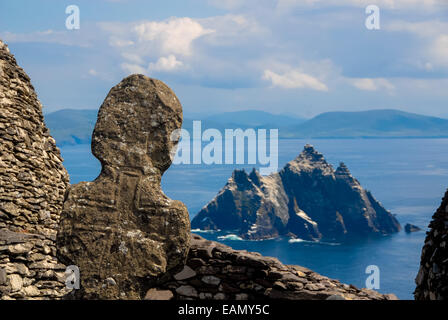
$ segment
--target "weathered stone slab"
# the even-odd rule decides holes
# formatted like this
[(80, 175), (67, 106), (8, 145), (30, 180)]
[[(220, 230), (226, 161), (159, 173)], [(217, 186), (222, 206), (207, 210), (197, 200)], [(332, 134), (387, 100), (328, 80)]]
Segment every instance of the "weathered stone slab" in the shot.
[[(160, 185), (162, 175), (172, 162), (171, 155), (178, 141), (171, 138), (173, 132), (182, 126), (182, 107), (177, 97), (163, 82), (140, 75), (133, 75), (126, 78), (111, 90), (100, 108), (92, 139), (92, 151), (102, 164), (101, 175), (94, 182), (83, 182), (72, 186), (64, 205), (58, 237), (59, 255), (64, 262), (79, 266), (81, 275), (81, 290), (76, 292), (77, 298), (92, 299), (142, 299), (153, 282), (167, 273), (175, 274), (183, 268), (189, 247), (190, 229), (188, 211), (181, 202), (169, 199), (162, 191)], [(117, 285), (108, 285), (106, 278), (113, 278)]]

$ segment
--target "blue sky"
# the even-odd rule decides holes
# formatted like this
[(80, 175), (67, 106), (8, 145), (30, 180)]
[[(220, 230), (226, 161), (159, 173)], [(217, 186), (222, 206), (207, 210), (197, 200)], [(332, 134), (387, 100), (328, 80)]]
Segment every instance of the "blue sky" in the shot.
[[(185, 114), (198, 113), (209, 114), (227, 111), (252, 109), (310, 117), (325, 111), (378, 109), (391, 108), (448, 118), (448, 0), (187, 0), (179, 1), (101, 0), (90, 1), (32, 0), (0, 0), (0, 38), (6, 42), (22, 67), (28, 72), (47, 113), (62, 108), (98, 108), (112, 86), (131, 73), (142, 73), (162, 80), (172, 87), (182, 102)], [(380, 9), (380, 30), (367, 30), (365, 7), (375, 3)], [(76, 4), (80, 10), (80, 30), (67, 30), (65, 7)]]

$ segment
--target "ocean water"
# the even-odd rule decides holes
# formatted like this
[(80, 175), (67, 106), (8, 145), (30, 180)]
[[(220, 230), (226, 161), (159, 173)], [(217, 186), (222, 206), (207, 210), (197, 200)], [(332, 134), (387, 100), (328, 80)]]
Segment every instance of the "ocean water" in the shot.
[[(230, 234), (218, 233), (200, 233), (203, 237), (225, 243), (234, 248), (260, 252), (264, 255), (276, 257), (285, 264), (298, 264), (309, 268), (326, 276), (364, 288), (367, 275), (365, 271), (368, 265), (377, 265), (380, 270), (380, 293), (394, 293), (401, 299), (413, 299), (412, 293), (415, 287), (414, 280), (418, 270), (421, 248), (423, 244), (426, 230), (432, 215), (437, 208), (448, 185), (448, 139), (357, 139), (335, 140), (279, 140), (279, 169), (298, 155), (306, 143), (311, 143), (336, 167), (340, 161), (344, 162), (364, 187), (372, 192), (376, 199), (395, 214), (403, 227), (407, 223), (416, 224), (424, 231), (408, 234), (404, 232), (376, 239), (359, 240), (348, 243), (326, 243), (292, 242), (287, 239), (280, 239), (260, 241), (244, 241)], [(183, 201), (187, 206), (192, 218), (223, 187), (235, 168), (251, 169), (254, 165), (174, 165), (163, 175), (162, 184), (164, 192), (173, 199)], [(100, 173), (100, 163), (92, 156), (88, 145), (62, 146), (61, 151), (71, 178), (71, 183), (93, 180)]]

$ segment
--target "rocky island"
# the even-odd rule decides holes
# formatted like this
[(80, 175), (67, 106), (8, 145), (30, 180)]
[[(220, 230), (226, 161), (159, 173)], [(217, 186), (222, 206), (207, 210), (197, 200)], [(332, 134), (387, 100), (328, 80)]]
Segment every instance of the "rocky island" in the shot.
[(335, 170), (313, 146), (307, 145), (298, 157), (287, 164), (280, 172), (262, 177), (255, 169), (248, 174), (243, 170), (235, 170), (225, 186), (192, 220), (192, 228), (206, 230), (219, 230), (236, 232), (242, 238), (254, 240), (285, 236), (309, 240), (343, 240), (348, 238), (375, 234), (384, 235), (398, 232), (401, 228), (397, 219), (378, 202), (369, 191), (365, 190), (351, 174), (344, 162)]

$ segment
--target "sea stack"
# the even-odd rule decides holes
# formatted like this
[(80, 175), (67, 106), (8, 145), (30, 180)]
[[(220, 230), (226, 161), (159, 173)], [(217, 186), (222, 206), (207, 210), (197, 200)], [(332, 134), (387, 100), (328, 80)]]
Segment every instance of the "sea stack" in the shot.
[(0, 40), (0, 299), (56, 299), (66, 294), (64, 271), (67, 268), (56, 259), (56, 236), (65, 193), (69, 183), (68, 175), (63, 165), (59, 150), (44, 123), (41, 104), (27, 74), (19, 66), (6, 45)]
[(148, 290), (160, 277), (183, 268), (188, 251), (190, 239), (190, 225), (187, 208), (180, 202), (169, 199), (162, 191), (160, 185), (162, 175), (171, 165), (171, 153), (178, 141), (171, 137), (174, 130), (182, 128), (182, 107), (176, 95), (163, 82), (140, 75), (131, 75), (111, 89), (100, 109), (92, 138), (92, 150), (94, 155), (101, 162), (102, 168), (100, 175), (92, 182), (83, 182), (71, 187), (62, 213), (60, 231), (58, 235), (58, 251), (62, 261), (79, 266), (81, 277), (81, 289), (76, 291), (75, 297), (85, 299), (142, 299)]
[(448, 191), (447, 191), (438, 210), (434, 214), (430, 223), (429, 228), (422, 251), (420, 268), (416, 280), (417, 287), (414, 293), (416, 300), (448, 300)]
[(383, 235), (398, 232), (401, 228), (397, 219), (378, 202), (369, 191), (364, 190), (358, 181), (354, 178), (345, 164), (341, 163), (336, 171), (312, 145), (306, 145), (303, 151), (298, 157), (287, 164), (280, 172), (263, 177), (254, 169), (249, 175), (243, 170), (236, 170), (218, 195), (202, 209), (192, 221), (192, 227), (208, 230), (236, 231), (242, 238), (255, 240), (283, 236), (288, 236), (308, 240), (345, 240), (351, 237), (364, 237), (368, 235)]

